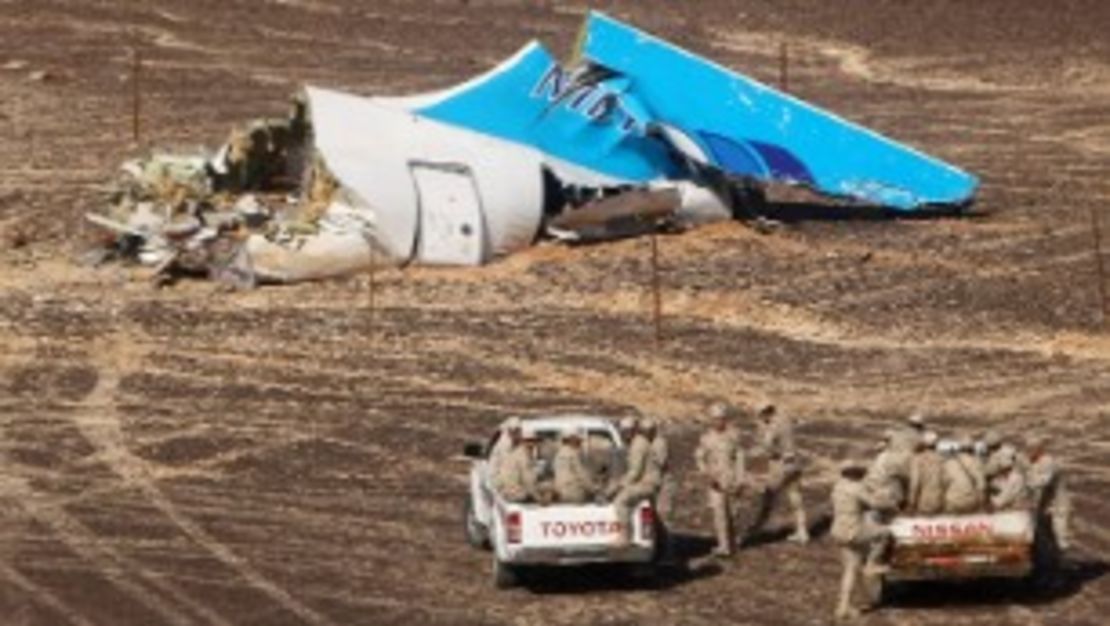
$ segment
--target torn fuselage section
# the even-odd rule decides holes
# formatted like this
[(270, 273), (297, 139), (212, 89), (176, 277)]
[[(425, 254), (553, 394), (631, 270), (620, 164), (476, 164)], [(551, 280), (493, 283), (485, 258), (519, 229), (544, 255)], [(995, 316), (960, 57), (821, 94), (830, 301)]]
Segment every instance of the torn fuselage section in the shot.
[(825, 199), (902, 211), (965, 206), (973, 200), (978, 180), (957, 168), (601, 14), (590, 13), (574, 66), (564, 66), (539, 43), (532, 43), (485, 74), (445, 91), (406, 97), (365, 97), (310, 87), (295, 102), (288, 119), (258, 121), (236, 130), (216, 153), (156, 154), (125, 164), (106, 210), (88, 217), (108, 238), (94, 260), (119, 256), (154, 267), (159, 277), (203, 273), (236, 288), (260, 282), (295, 282), (350, 274), (380, 264), (478, 265), (529, 246), (542, 234), (573, 242), (596, 241), (761, 214), (767, 188), (786, 186), (809, 190)]

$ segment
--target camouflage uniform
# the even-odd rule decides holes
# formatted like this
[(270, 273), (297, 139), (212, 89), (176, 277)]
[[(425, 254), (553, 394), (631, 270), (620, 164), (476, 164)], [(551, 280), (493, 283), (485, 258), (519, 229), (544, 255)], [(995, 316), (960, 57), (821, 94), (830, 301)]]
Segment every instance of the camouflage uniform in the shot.
[(708, 482), (708, 506), (712, 512), (714, 528), (717, 541), (716, 553), (723, 555), (731, 554), (735, 543), (732, 519), (732, 497), (745, 483), (744, 457), (738, 430), (730, 425), (721, 425), (728, 418), (730, 409), (726, 406), (717, 404), (710, 408), (711, 418), (718, 423), (716, 427), (704, 433), (695, 452), (696, 469)]
[(924, 436), (922, 445), (911, 461), (908, 494), (908, 509), (918, 515), (934, 515), (942, 513), (944, 509), (945, 488), (944, 477), (944, 458), (935, 450), (936, 434), (929, 432)]
[(766, 404), (757, 411), (760, 416), (770, 418), (757, 420), (757, 434), (758, 448), (769, 460), (770, 464), (766, 484), (761, 495), (760, 509), (748, 531), (750, 537), (765, 525), (781, 496), (785, 493), (793, 514), (795, 531), (788, 539), (802, 543), (809, 542), (808, 523), (801, 490), (801, 468), (796, 449), (794, 424), (792, 419), (776, 411), (774, 405)]
[(1028, 501), (1028, 487), (1024, 473), (1016, 464), (1016, 451), (1012, 446), (1002, 445), (994, 456), (996, 467), (994, 478), (991, 482), (991, 505), (993, 510), (1004, 510), (1024, 507)]
[(885, 511), (898, 511), (906, 504), (912, 461), (912, 453), (894, 445), (898, 437), (895, 433), (888, 437), (888, 444), (879, 454), (868, 468), (863, 481), (865, 486), (880, 504), (880, 508)]
[(986, 493), (986, 482), (981, 462), (969, 451), (970, 447), (969, 442), (964, 442), (961, 450), (944, 461), (944, 472), (946, 488), (945, 495), (945, 512), (951, 514), (963, 514), (979, 512), (983, 506)]
[(1059, 547), (1066, 550), (1071, 546), (1070, 518), (1072, 511), (1071, 499), (1066, 483), (1055, 458), (1042, 449), (1048, 444), (1044, 439), (1034, 443), (1035, 448), (1029, 472), (1029, 486), (1032, 492), (1037, 514), (1043, 522), (1046, 518), (1050, 518), (1051, 526)]
[(585, 465), (580, 447), (572, 442), (575, 438), (581, 442), (581, 434), (576, 432), (566, 435), (553, 460), (554, 472), (554, 488), (560, 503), (581, 504), (592, 501), (597, 492), (597, 484)]
[(506, 501), (520, 503), (532, 501), (538, 499), (539, 493), (530, 445), (526, 443), (520, 443), (512, 448), (505, 458), (498, 473), (494, 477), (494, 486)]
[(489, 474), (492, 479), (496, 480), (496, 476), (501, 472), (506, 458), (516, 444), (514, 444), (514, 436), (519, 439), (522, 425), (520, 419), (514, 417), (506, 421), (503, 425), (499, 436), (489, 454), (488, 460)]
[(621, 543), (626, 543), (630, 540), (631, 518), (632, 509), (638, 504), (653, 497), (661, 484), (662, 477), (657, 466), (652, 459), (651, 443), (644, 435), (637, 433), (632, 439), (627, 450), (625, 471), (619, 483), (619, 488), (613, 500), (621, 525)]
[(652, 419), (645, 422), (646, 430), (650, 430), (653, 434), (651, 438), (651, 460), (661, 477), (659, 490), (655, 497), (657, 514), (663, 526), (669, 526), (672, 512), (675, 487), (674, 479), (670, 471), (670, 456), (669, 443), (665, 436), (658, 431), (658, 427)]
[(853, 617), (859, 613), (850, 603), (858, 581), (862, 576), (876, 573), (879, 569), (879, 561), (889, 536), (889, 529), (875, 522), (874, 516), (867, 513), (877, 509), (882, 504), (873, 497), (859, 478), (850, 476), (848, 472), (863, 471), (860, 466), (848, 462), (841, 465), (841, 477), (834, 485), (831, 496), (833, 519), (829, 535), (840, 547), (843, 572), (835, 616), (838, 620)]

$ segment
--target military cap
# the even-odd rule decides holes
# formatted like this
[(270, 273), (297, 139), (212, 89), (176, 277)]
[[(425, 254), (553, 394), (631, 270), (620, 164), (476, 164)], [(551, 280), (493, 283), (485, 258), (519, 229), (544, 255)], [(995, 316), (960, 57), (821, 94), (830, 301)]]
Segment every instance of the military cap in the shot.
[(714, 420), (726, 419), (732, 417), (734, 413), (733, 407), (727, 403), (723, 402), (715, 402), (708, 408), (709, 417)]
[(983, 443), (989, 447), (994, 448), (1000, 446), (1002, 443), (1002, 437), (996, 430), (990, 429), (985, 432), (982, 438)]

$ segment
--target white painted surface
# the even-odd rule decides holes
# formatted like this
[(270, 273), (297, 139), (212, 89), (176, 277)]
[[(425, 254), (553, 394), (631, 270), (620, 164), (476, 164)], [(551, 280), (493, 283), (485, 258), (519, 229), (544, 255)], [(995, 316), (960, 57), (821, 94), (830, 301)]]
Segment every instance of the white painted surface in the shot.
[(411, 170), (418, 192), (420, 207), (418, 257), (423, 263), (443, 265), (479, 265), (484, 259), (484, 241), (486, 236), (480, 200), (474, 181), (468, 169), (461, 167), (448, 167), (414, 164)]

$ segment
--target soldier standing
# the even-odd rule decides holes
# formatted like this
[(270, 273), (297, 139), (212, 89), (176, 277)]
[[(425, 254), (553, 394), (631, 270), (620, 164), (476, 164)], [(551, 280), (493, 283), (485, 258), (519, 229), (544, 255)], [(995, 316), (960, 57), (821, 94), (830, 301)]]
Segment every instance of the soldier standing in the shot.
[(569, 430), (561, 434), (561, 444), (553, 460), (554, 472), (553, 484), (559, 502), (571, 504), (581, 504), (589, 502), (595, 498), (597, 491), (596, 481), (587, 469), (582, 457), (581, 445), (583, 434), (577, 430)]
[(765, 525), (781, 496), (785, 493), (793, 513), (795, 530), (788, 540), (804, 544), (809, 542), (808, 522), (801, 490), (801, 468), (796, 450), (794, 424), (792, 419), (778, 412), (773, 404), (767, 403), (759, 407), (757, 413), (757, 446), (770, 463), (767, 482), (761, 495), (760, 508), (753, 523), (748, 530), (747, 536), (752, 537)]
[(659, 489), (655, 497), (656, 511), (661, 522), (665, 526), (669, 526), (673, 505), (675, 486), (673, 478), (670, 472), (670, 460), (669, 443), (665, 436), (661, 433), (657, 421), (651, 418), (645, 418), (640, 421), (639, 428), (651, 444), (651, 460), (661, 477)]
[(1070, 494), (1056, 460), (1047, 450), (1050, 440), (1046, 437), (1037, 437), (1030, 442), (1030, 456), (1029, 485), (1033, 493), (1036, 512), (1040, 521), (1050, 521), (1057, 545), (1064, 550), (1069, 549), (1072, 541), (1070, 529), (1070, 519), (1072, 511)]
[(902, 447), (909, 441), (901, 438), (898, 432), (888, 430), (885, 434), (880, 452), (868, 468), (863, 480), (865, 486), (869, 491), (881, 504), (883, 509), (889, 511), (898, 511), (905, 505), (910, 477), (913, 449), (907, 450)]
[(959, 449), (953, 452), (944, 462), (945, 492), (945, 513), (962, 514), (978, 512), (982, 508), (986, 491), (985, 479), (980, 461), (973, 453), (973, 444), (969, 438), (963, 438), (959, 445)]
[(911, 463), (908, 494), (908, 507), (912, 512), (922, 515), (936, 515), (943, 512), (945, 491), (943, 459), (936, 449), (938, 437), (935, 432), (929, 431), (924, 434)]
[(708, 506), (712, 514), (717, 545), (713, 553), (718, 556), (731, 556), (735, 543), (732, 516), (732, 496), (742, 488), (745, 481), (744, 457), (738, 430), (731, 424), (732, 406), (719, 402), (711, 405), (708, 410), (711, 426), (702, 436), (695, 452), (696, 469), (706, 481), (708, 489)]
[(886, 527), (875, 522), (871, 512), (876, 510), (881, 503), (876, 502), (863, 484), (864, 469), (862, 465), (849, 461), (840, 464), (839, 478), (833, 488), (831, 496), (833, 515), (830, 535), (840, 547), (843, 571), (835, 618), (839, 620), (851, 619), (859, 616), (859, 610), (852, 605), (852, 596), (861, 576), (878, 576), (885, 570), (880, 561), (890, 534)]

